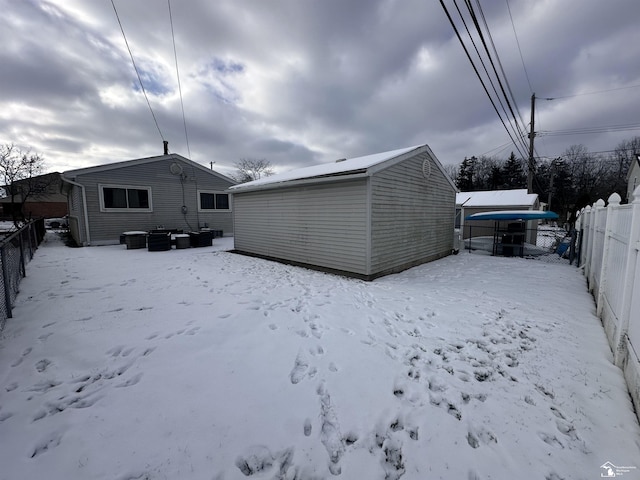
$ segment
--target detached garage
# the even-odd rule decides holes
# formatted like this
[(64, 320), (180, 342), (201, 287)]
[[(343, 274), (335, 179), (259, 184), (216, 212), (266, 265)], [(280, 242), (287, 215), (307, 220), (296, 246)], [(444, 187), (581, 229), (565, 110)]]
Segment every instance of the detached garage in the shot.
[(428, 146), (422, 145), (295, 170), (231, 187), (234, 201), (233, 213), (235, 250), (242, 253), (344, 274), (368, 280), (446, 256), (452, 252), (456, 187)]

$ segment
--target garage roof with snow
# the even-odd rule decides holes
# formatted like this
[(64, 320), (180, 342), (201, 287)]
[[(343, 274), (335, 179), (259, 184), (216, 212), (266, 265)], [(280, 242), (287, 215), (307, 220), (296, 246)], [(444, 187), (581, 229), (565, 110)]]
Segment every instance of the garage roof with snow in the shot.
[(236, 185), (229, 188), (230, 191), (236, 191), (252, 189), (299, 180), (317, 178), (330, 177), (367, 171), (369, 168), (407, 153), (422, 147), (422, 145), (414, 146), (380, 153), (348, 159), (343, 159), (330, 163), (301, 168), (273, 175), (249, 182)]
[(513, 189), (511, 190), (477, 191), (471, 192), (459, 192), (456, 196), (456, 205), (467, 207), (484, 207), (523, 206), (530, 207), (534, 205), (538, 197), (538, 194), (528, 194), (526, 189)]

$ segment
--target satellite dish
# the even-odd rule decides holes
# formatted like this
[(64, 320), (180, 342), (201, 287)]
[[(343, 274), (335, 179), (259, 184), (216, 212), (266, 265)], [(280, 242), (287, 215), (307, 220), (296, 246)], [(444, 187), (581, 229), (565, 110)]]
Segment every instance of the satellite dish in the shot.
[(175, 162), (170, 165), (170, 172), (174, 175), (181, 175), (183, 172), (183, 167), (179, 164)]

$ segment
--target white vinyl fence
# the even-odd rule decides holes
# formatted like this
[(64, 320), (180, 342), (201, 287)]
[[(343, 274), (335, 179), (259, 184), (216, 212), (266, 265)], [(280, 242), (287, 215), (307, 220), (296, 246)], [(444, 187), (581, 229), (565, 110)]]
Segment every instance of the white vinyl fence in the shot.
[(640, 418), (640, 186), (634, 191), (632, 204), (620, 205), (620, 196), (615, 193), (610, 196), (606, 206), (604, 200), (599, 200), (595, 204), (580, 211), (576, 224), (576, 229), (580, 234), (579, 266), (583, 266), (589, 289), (595, 298), (597, 309), (597, 314), (601, 319), (614, 356), (614, 363), (622, 369), (637, 411)]

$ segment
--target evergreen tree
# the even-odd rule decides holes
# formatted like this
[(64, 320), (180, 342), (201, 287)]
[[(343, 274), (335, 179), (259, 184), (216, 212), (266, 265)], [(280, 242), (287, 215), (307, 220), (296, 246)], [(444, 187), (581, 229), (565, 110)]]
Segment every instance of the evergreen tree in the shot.
[(526, 178), (523, 167), (522, 160), (517, 159), (512, 151), (502, 169), (503, 181), (504, 181), (503, 185), (505, 189), (509, 189), (526, 188)]
[(470, 158), (465, 157), (465, 158), (461, 164), (456, 180), (456, 184), (458, 188), (462, 191), (474, 191), (474, 173), (476, 160), (478, 159), (474, 156)]

